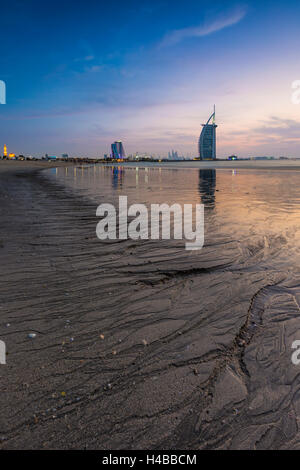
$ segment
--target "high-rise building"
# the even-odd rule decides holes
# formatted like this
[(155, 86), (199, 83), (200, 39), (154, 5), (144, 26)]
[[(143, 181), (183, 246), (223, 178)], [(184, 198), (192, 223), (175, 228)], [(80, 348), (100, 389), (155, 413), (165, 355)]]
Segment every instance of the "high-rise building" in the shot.
[(3, 153), (4, 157), (7, 157), (7, 147), (5, 144), (4, 147)]
[(179, 160), (178, 152), (173, 150), (171, 151), (173, 152), (168, 152), (168, 159), (171, 160)]
[(113, 159), (122, 159), (126, 157), (124, 147), (121, 141), (115, 141), (115, 142), (111, 144), (111, 154)]
[(215, 105), (214, 110), (212, 114), (208, 120), (206, 124), (202, 124), (203, 128), (199, 140), (199, 152), (200, 160), (216, 160), (216, 130), (217, 126), (215, 123)]

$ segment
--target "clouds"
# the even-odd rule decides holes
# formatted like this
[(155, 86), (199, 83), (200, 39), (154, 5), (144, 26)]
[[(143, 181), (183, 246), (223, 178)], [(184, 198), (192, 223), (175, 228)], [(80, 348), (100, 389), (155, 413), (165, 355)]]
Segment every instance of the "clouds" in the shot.
[(288, 140), (293, 139), (300, 140), (300, 122), (290, 119), (283, 119), (279, 117), (274, 116), (269, 119), (266, 124), (262, 126), (255, 129), (254, 130), (256, 133), (271, 137), (275, 137), (282, 141), (290, 141)]
[(85, 62), (83, 61), (88, 62), (94, 60), (95, 58), (93, 54), (89, 54), (91, 55), (87, 55), (83, 57), (75, 58), (74, 61), (77, 62)]
[(222, 136), (218, 140), (219, 146), (224, 152), (226, 148), (231, 154), (233, 149), (238, 155), (249, 156), (252, 154), (257, 155), (274, 155), (278, 157), (282, 155), (299, 157), (300, 129), (300, 122), (293, 119), (283, 118), (276, 116), (272, 116), (265, 120), (261, 121), (261, 125), (257, 126), (249, 127), (242, 129), (232, 129), (222, 130)]
[(241, 21), (245, 16), (247, 11), (245, 7), (241, 8), (241, 7), (234, 11), (229, 15), (221, 17), (213, 21), (204, 23), (204, 24), (194, 27), (189, 27), (181, 29), (174, 30), (166, 34), (160, 43), (160, 47), (166, 47), (174, 45), (188, 38), (197, 37), (203, 37), (231, 26)]
[[(86, 8), (86, 3), (78, 0), (71, 9), (61, 2), (59, 17), (52, 10), (44, 19), (40, 8), (31, 21), (27, 14), (26, 31), (15, 27), (15, 34), (6, 36), (1, 47), (2, 78), (7, 82), (9, 94), (5, 112), (0, 118), (3, 135), (11, 135), (11, 145), (19, 145), (21, 154), (23, 142), (32, 127), (36, 131), (30, 135), (31, 154), (37, 148), (47, 150), (49, 143), (49, 129), (61, 136), (66, 135), (66, 143), (58, 153), (69, 151), (67, 143), (73, 139), (86, 153), (100, 151), (107, 154), (109, 141), (122, 137), (131, 150), (165, 152), (171, 148), (196, 155), (201, 125), (207, 118), (214, 102), (217, 106), (218, 156), (222, 157), (234, 153), (245, 156), (260, 154), (299, 155), (300, 133), (299, 109), (290, 102), (290, 84), (293, 78), (298, 78), (294, 50), (299, 31), (300, 1), (298, 6), (279, 0), (283, 7), (274, 8), (272, 2), (249, 2), (242, 0), (208, 2), (204, 0), (155, 0), (131, 0), (127, 2), (94, 2), (93, 8)], [(95, 122), (100, 125), (100, 129), (91, 134), (89, 128)], [(19, 46), (25, 33), (25, 50)]]

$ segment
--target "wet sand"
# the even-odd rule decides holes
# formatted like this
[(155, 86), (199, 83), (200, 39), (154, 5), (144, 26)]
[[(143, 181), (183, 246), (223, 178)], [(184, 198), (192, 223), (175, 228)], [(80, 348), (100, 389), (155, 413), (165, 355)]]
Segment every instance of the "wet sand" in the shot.
[(62, 162), (64, 161), (50, 162), (41, 160), (27, 161), (4, 160), (0, 160), (0, 174), (4, 173), (8, 174), (9, 172), (11, 175), (19, 173), (31, 173), (38, 170), (43, 169), (55, 168), (60, 167), (74, 166), (75, 164), (72, 162)]
[[(266, 252), (274, 258), (284, 240), (277, 237), (254, 241), (250, 248), (224, 237), (214, 236), (197, 256), (189, 254), (179, 247), (169, 251), (164, 243), (158, 246), (152, 241), (100, 242), (95, 236), (96, 206), (90, 199), (82, 197), (50, 180), (38, 170), (46, 163), (18, 162), (18, 172), (10, 162), (0, 162), (0, 254), (1, 258), (0, 311), (0, 339), (7, 343), (7, 365), (0, 366), (0, 448), (7, 449), (255, 449), (300, 448), (298, 427), (300, 412), (300, 395), (299, 368), (290, 365), (290, 344), (297, 336), (299, 322), (300, 282), (287, 271), (266, 266)], [(29, 340), (28, 333), (36, 333), (36, 338)]]

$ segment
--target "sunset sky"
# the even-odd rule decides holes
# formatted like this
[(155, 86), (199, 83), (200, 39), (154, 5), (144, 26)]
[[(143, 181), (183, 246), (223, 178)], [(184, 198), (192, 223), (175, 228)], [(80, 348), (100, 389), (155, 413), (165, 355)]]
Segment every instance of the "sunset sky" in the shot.
[(7, 83), (7, 105), (0, 105), (0, 151), (6, 143), (10, 152), (36, 155), (68, 153), (72, 155), (100, 156), (110, 151), (110, 143), (115, 140), (123, 140), (126, 153), (141, 152), (164, 155), (173, 148), (183, 155), (196, 156), (198, 139), (201, 128), (216, 103), (217, 143), (217, 156), (221, 158), (234, 153), (242, 157), (259, 155), (300, 156), (300, 106), (291, 103), (292, 82), (300, 79), (300, 1), (250, 1), (243, 3), (224, 1), (179, 0), (75, 1), (46, 2), (12, 0), (1, 4), (0, 79)]

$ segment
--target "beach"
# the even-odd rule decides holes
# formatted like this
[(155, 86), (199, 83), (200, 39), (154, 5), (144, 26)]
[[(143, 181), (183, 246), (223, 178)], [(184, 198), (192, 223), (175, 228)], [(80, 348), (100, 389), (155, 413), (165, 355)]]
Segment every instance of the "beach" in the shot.
[[(0, 312), (0, 340), (5, 341), (7, 349), (7, 365), (0, 365), (0, 449), (300, 449), (300, 437), (298, 432), (300, 403), (299, 368), (291, 363), (291, 343), (298, 339), (300, 294), (297, 205), (298, 201), (297, 184), (287, 207), (281, 195), (288, 190), (288, 169), (299, 170), (298, 162), (252, 162), (230, 162), (201, 165), (198, 169), (217, 169), (217, 181), (214, 173), (188, 174), (195, 171), (195, 161), (183, 176), (198, 190), (196, 197), (207, 206), (208, 241), (198, 254), (187, 253), (179, 242), (142, 240), (100, 241), (95, 234), (97, 201), (111, 199), (127, 189), (133, 200), (138, 194), (142, 201), (167, 194), (171, 202), (180, 192), (183, 201), (190, 195), (184, 187), (179, 191), (183, 173), (164, 177), (157, 168), (146, 174), (145, 166), (137, 172), (135, 167), (112, 173), (110, 168), (85, 169), (73, 164), (62, 163), (0, 161), (0, 253), (1, 257)], [(94, 200), (86, 189), (86, 182), (100, 194)], [(264, 188), (274, 188), (281, 187), (271, 195), (264, 199)], [(259, 176), (246, 170), (261, 170), (272, 174)], [(242, 221), (252, 221), (251, 229), (241, 229)], [(58, 168), (50, 178), (42, 169)], [(231, 173), (237, 169), (242, 171), (236, 183)], [(280, 228), (287, 217), (289, 222), (284, 231)], [(159, 192), (159, 187), (168, 188), (169, 193)], [(265, 215), (271, 208), (270, 219), (265, 222)], [(282, 181), (277, 170), (285, 170)], [(298, 180), (298, 170), (290, 177)]]

